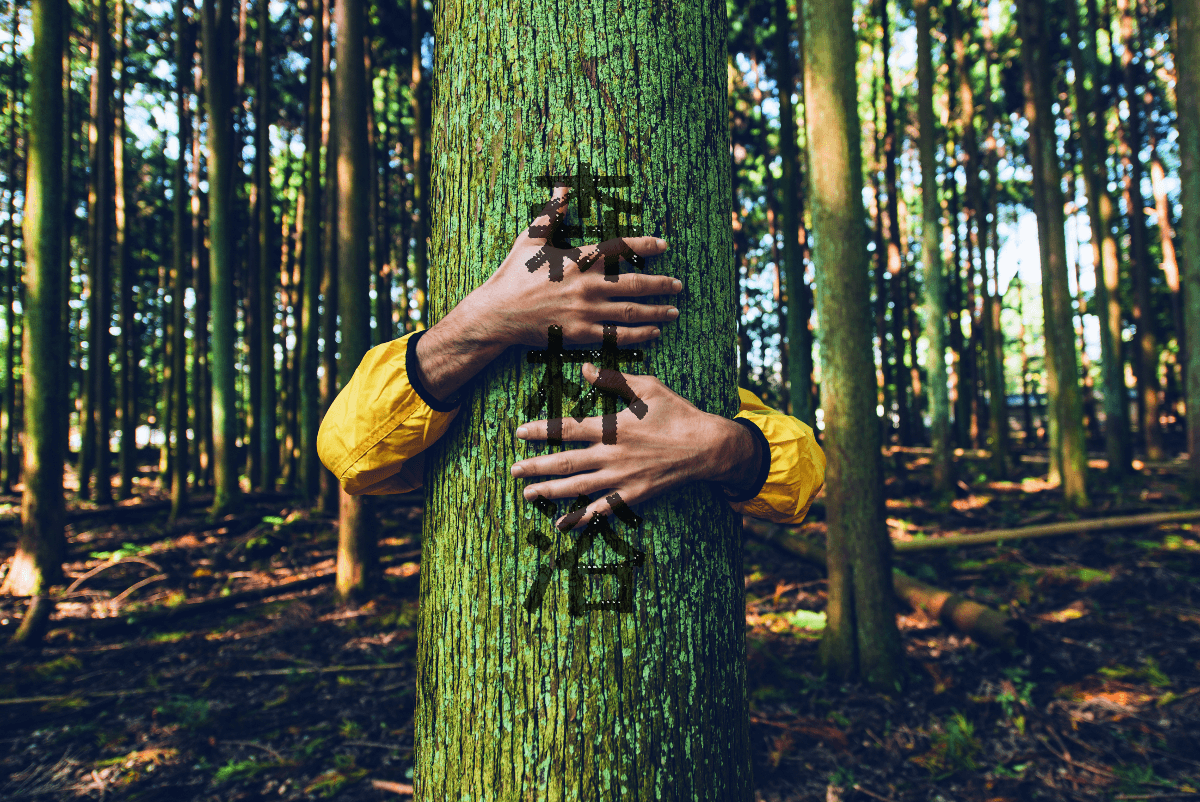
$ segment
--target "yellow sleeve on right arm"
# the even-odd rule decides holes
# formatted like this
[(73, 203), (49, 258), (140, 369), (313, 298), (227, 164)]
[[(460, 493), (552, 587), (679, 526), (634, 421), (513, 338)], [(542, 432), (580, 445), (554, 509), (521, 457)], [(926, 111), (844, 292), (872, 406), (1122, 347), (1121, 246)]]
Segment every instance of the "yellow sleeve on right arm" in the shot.
[(337, 478), (347, 493), (376, 495), (406, 492), (421, 487), (424, 461), (423, 452), (444, 434), (459, 409), (423, 397), (418, 384), (409, 375), (409, 360), (415, 359), (415, 340), (420, 333), (412, 333), (402, 338), (373, 348), (364, 357), (350, 381), (337, 395), (322, 421), (317, 440), (318, 455), (323, 463)]

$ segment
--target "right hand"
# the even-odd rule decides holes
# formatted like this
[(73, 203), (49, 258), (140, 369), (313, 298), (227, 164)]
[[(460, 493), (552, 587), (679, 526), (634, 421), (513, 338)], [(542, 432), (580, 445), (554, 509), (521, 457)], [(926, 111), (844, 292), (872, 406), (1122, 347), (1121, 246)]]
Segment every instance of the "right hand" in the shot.
[[(482, 327), (494, 341), (509, 345), (547, 346), (549, 326), (562, 326), (564, 343), (572, 346), (601, 342), (605, 323), (616, 325), (618, 344), (625, 345), (649, 341), (659, 337), (661, 324), (678, 319), (678, 310), (668, 305), (646, 303), (639, 299), (649, 296), (675, 295), (682, 290), (682, 282), (674, 277), (627, 272), (605, 278), (603, 256), (650, 256), (664, 253), (668, 244), (653, 237), (627, 237), (571, 249), (559, 249), (552, 244), (553, 231), (560, 226), (567, 209), (567, 188), (558, 186), (536, 221), (519, 235), (506, 258), (488, 280), (464, 299), (457, 309), (470, 312), (475, 325)], [(532, 273), (526, 265), (542, 251), (552, 260), (562, 259), (562, 280), (551, 280), (545, 263)]]

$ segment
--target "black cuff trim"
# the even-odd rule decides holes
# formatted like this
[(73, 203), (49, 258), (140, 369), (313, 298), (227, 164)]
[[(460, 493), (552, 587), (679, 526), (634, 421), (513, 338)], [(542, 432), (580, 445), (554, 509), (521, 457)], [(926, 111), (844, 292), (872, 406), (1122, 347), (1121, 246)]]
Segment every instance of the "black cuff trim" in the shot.
[(408, 340), (406, 354), (406, 372), (409, 383), (420, 399), (431, 408), (436, 411), (445, 413), (455, 411), (461, 403), (460, 393), (444, 401), (440, 401), (435, 398), (424, 385), (420, 377), (416, 352), (417, 341), (429, 330), (422, 330), (411, 335)]
[(759, 446), (761, 456), (756, 476), (750, 488), (745, 494), (736, 496), (727, 495), (727, 500), (732, 503), (741, 503), (757, 497), (762, 490), (768, 477), (771, 463), (771, 450), (770, 445), (761, 429), (750, 421), (744, 418), (734, 418), (733, 422), (743, 426), (749, 430)]

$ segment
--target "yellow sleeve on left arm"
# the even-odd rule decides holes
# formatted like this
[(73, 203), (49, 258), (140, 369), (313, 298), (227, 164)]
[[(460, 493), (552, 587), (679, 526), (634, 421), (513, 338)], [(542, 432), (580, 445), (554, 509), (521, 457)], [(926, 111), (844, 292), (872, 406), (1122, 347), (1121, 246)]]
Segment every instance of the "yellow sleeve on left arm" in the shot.
[(768, 407), (751, 392), (739, 388), (740, 409), (735, 418), (744, 418), (762, 431), (770, 447), (770, 465), (765, 482), (757, 496), (750, 500), (731, 505), (740, 513), (782, 524), (800, 524), (824, 482), (825, 458), (811, 428), (800, 420)]

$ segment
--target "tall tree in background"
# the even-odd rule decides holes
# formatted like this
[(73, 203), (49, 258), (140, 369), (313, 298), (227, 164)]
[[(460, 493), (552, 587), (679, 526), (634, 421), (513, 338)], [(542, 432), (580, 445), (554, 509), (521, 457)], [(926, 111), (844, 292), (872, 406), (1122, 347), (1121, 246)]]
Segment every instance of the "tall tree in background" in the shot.
[(1122, 325), (1119, 292), (1119, 260), (1118, 245), (1114, 229), (1115, 205), (1108, 187), (1107, 152), (1102, 115), (1096, 110), (1096, 88), (1101, 79), (1096, 46), (1098, 11), (1096, 0), (1088, 0), (1088, 34), (1083, 36), (1080, 30), (1078, 1), (1071, 0), (1066, 10), (1074, 76), (1073, 89), (1076, 122), (1079, 128), (1082, 171), (1087, 196), (1095, 272), (1095, 301), (1099, 323), (1105, 420), (1105, 440), (1109, 475), (1116, 479), (1124, 476), (1130, 470), (1128, 403), (1121, 352), (1121, 333)]
[(782, 197), (783, 269), (787, 290), (788, 383), (793, 415), (804, 422), (815, 425), (812, 385), (812, 338), (810, 330), (809, 290), (804, 279), (805, 268), (800, 240), (801, 216), (801, 196), (800, 163), (794, 110), (791, 97), (795, 82), (791, 51), (792, 25), (786, 0), (774, 0), (776, 78), (779, 89), (780, 153), (782, 165), (782, 179), (779, 188)]
[(1200, 0), (1174, 0), (1176, 27), (1176, 62), (1179, 145), (1181, 160), (1181, 198), (1182, 214), (1178, 225), (1183, 247), (1183, 292), (1185, 333), (1190, 346), (1187, 350), (1186, 381), (1186, 408), (1188, 412), (1188, 447), (1191, 481), (1194, 492), (1200, 493)]
[[(337, 0), (334, 13), (337, 32), (336, 77), (334, 127), (338, 155), (335, 186), (330, 189), (337, 193), (338, 310), (341, 317), (339, 367), (339, 385), (346, 386), (371, 344), (369, 291), (370, 271), (370, 223), (368, 186), (367, 93), (364, 58), (365, 0)], [(363, 496), (349, 496), (343, 492), (339, 503), (337, 593), (345, 601), (365, 598), (374, 573), (376, 528), (368, 523), (369, 509)]]
[[(491, 798), (517, 788), (545, 788), (544, 796), (558, 800), (661, 797), (747, 802), (752, 798), (745, 678), (744, 595), (738, 522), (719, 492), (698, 483), (682, 487), (644, 505), (642, 527), (615, 522), (616, 533), (645, 553), (645, 566), (632, 569), (630, 612), (598, 611), (570, 616), (566, 571), (554, 572), (541, 604), (530, 614), (522, 604), (540, 570), (556, 558), (527, 543), (525, 534), (545, 526), (565, 558), (572, 542), (523, 501), (518, 481), (496, 468), (531, 453), (513, 437), (537, 377), (514, 348), (495, 360), (463, 398), (461, 410), (444, 437), (427, 452), (418, 663), (415, 782), (417, 799)], [(434, 6), (436, 92), (433, 134), (431, 318), (436, 321), (489, 276), (550, 191), (535, 186), (535, 176), (580, 174), (582, 164), (599, 175), (628, 175), (632, 185), (605, 191), (642, 207), (626, 222), (670, 241), (672, 250), (646, 268), (681, 278), (680, 316), (646, 352), (649, 371), (704, 411), (728, 417), (737, 411), (730, 174), (725, 0), (661, 3), (659, 24), (634, 28), (640, 11), (631, 6), (536, 0), (523, 4), (449, 1)], [(637, 42), (572, 36), (559, 21), (586, 16), (608, 31), (637, 31)], [(611, 113), (622, 109), (622, 127), (595, 127), (587, 137), (548, 135)], [(488, 688), (489, 703), (478, 704), (480, 688)], [(463, 498), (492, 501), (463, 506)], [(691, 86), (685, 99), (672, 89)]]
[[(942, 231), (935, 152), (936, 140), (933, 95), (932, 43), (929, 0), (914, 0), (917, 25), (919, 146), (922, 182), (922, 251), (925, 329), (927, 344), (926, 368), (930, 390), (930, 402), (933, 491), (946, 504), (953, 492), (948, 386), (945, 359), (945, 343), (946, 291), (943, 273), (941, 245)], [(960, 395), (969, 389), (960, 381)]]
[(852, 0), (806, 0), (806, 46), (805, 91), (809, 160), (812, 170), (808, 183), (815, 245), (817, 315), (821, 323), (820, 351), (822, 364), (821, 401), (825, 424), (828, 593), (827, 626), (821, 645), (822, 660), (835, 677), (859, 676), (874, 686), (893, 690), (901, 676), (901, 651), (891, 587), (890, 549), (884, 517), (879, 430), (876, 417), (869, 306), (869, 283), (862, 202), (861, 144), (855, 81), (856, 45), (852, 19)]
[(18, 391), (15, 367), (16, 319), (14, 303), (15, 290), (19, 280), (15, 227), (17, 182), (16, 171), (16, 158), (19, 145), (19, 128), (17, 119), (17, 107), (20, 94), (20, 75), (22, 71), (17, 51), (19, 35), (19, 3), (12, 2), (10, 82), (7, 108), (8, 122), (7, 153), (5, 159), (5, 174), (7, 198), (4, 240), (6, 248), (5, 271), (0, 277), (0, 298), (4, 311), (5, 346), (3, 360), (4, 397), (0, 402), (0, 417), (3, 430), (0, 434), (0, 493), (9, 494), (18, 478), (15, 462), (16, 398)]
[(411, 0), (411, 47), (410, 111), (412, 115), (411, 154), (414, 179), (412, 186), (413, 198), (413, 226), (414, 250), (413, 269), (414, 293), (420, 327), (429, 326), (428, 301), (429, 280), (428, 275), (429, 197), (429, 180), (428, 157), (426, 153), (429, 125), (424, 113), (426, 88), (421, 59), (421, 46), (426, 28), (425, 21), (424, 0)]
[(129, 499), (133, 492), (133, 477), (137, 471), (135, 434), (136, 424), (135, 335), (133, 287), (134, 273), (129, 240), (129, 200), (126, 116), (128, 4), (126, 0), (117, 0), (116, 23), (117, 52), (115, 62), (118, 77), (114, 110), (114, 192), (116, 262), (118, 283), (118, 316), (120, 324), (120, 336), (118, 345), (120, 389), (118, 401), (120, 417), (119, 475), (118, 499)]
[[(323, 70), (322, 139), (324, 143), (324, 193), (323, 222), (324, 228), (320, 293), (322, 302), (321, 335), (323, 346), (321, 357), (320, 404), (322, 416), (333, 401), (337, 388), (338, 272), (337, 174), (338, 144), (332, 112), (336, 102), (336, 83), (334, 79), (331, 35), (330, 4), (325, 4), (325, 23), (323, 27), (327, 35), (323, 48)], [(322, 468), (318, 509), (324, 514), (338, 513), (341, 490), (339, 483), (330, 471)]]
[[(89, 203), (89, 218), (91, 229), (89, 291), (90, 296), (88, 370), (92, 411), (83, 431), (88, 434), (94, 459), (95, 491), (91, 496), (98, 504), (111, 503), (109, 434), (110, 430), (110, 401), (109, 328), (111, 316), (111, 227), (113, 214), (112, 159), (112, 33), (109, 20), (108, 0), (97, 0), (94, 33), (94, 47), (96, 68), (93, 84), (91, 129), (92, 169)], [(87, 471), (81, 468), (80, 494), (87, 498)]]
[(208, 125), (208, 147), (211, 304), (212, 431), (214, 446), (214, 498), (211, 510), (214, 515), (224, 514), (236, 503), (240, 494), (235, 446), (237, 395), (235, 385), (235, 350), (234, 247), (235, 234), (232, 216), (234, 164), (232, 118), (233, 89), (229, 48), (233, 36), (229, 0), (204, 0), (203, 12), (204, 68)]
[(259, 431), (259, 475), (261, 488), (268, 491), (275, 490), (279, 456), (276, 432), (277, 414), (276, 374), (275, 361), (276, 263), (278, 254), (274, 236), (276, 229), (272, 197), (270, 121), (271, 67), (271, 22), (268, 0), (258, 0), (259, 53), (258, 58), (258, 81), (255, 105), (258, 226), (259, 279), (258, 310), (261, 364), (257, 368), (261, 373), (260, 403), (256, 420)]
[(12, 563), (1, 592), (36, 597), (16, 639), (32, 639), (39, 634), (32, 629), (49, 618), (50, 604), (38, 601), (62, 575), (62, 560), (65, 553), (63, 471), (66, 444), (67, 390), (66, 351), (60, 320), (64, 288), (61, 225), (63, 180), (63, 53), (66, 46), (66, 0), (31, 0), (33, 42), (30, 63), (30, 105), (38, 111), (28, 116), (28, 148), (23, 235), (26, 248), (25, 336), (23, 342), (25, 410), (24, 485), (21, 513), (21, 530)]
[(303, 497), (311, 504), (319, 494), (321, 469), (315, 446), (320, 419), (320, 386), (318, 376), (320, 364), (319, 340), (320, 334), (320, 288), (322, 269), (321, 211), (323, 207), (321, 189), (321, 141), (323, 50), (325, 39), (322, 0), (311, 0), (311, 32), (309, 60), (307, 72), (308, 94), (305, 121), (305, 207), (299, 352), (300, 482)]
[(1072, 300), (1068, 284), (1063, 196), (1049, 81), (1044, 77), (1052, 74), (1048, 50), (1050, 41), (1042, 5), (1034, 0), (1020, 0), (1018, 8), (1022, 41), (1021, 54), (1024, 71), (1025, 113), (1030, 132), (1028, 143), (1029, 159), (1032, 170), (1041, 255), (1043, 304), (1045, 325), (1046, 375), (1050, 399), (1051, 465), (1058, 462), (1066, 503), (1077, 509), (1087, 507), (1086, 478), (1087, 463), (1078, 365), (1073, 328)]
[(178, 126), (178, 155), (174, 165), (172, 206), (173, 213), (172, 290), (172, 342), (169, 350), (172, 366), (171, 383), (174, 440), (170, 522), (175, 523), (187, 503), (189, 461), (188, 428), (186, 317), (184, 298), (187, 286), (188, 226), (189, 190), (187, 172), (187, 154), (190, 148), (192, 135), (188, 96), (188, 81), (192, 58), (192, 39), (185, 8), (185, 0), (175, 0), (176, 103)]

